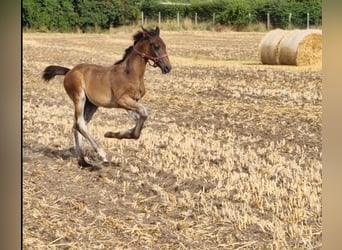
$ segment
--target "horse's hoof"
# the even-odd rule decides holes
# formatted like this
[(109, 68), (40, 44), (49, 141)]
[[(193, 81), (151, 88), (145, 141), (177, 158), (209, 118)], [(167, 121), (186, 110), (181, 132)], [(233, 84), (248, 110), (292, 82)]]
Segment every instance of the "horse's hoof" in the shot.
[(85, 161), (84, 159), (79, 159), (78, 161), (78, 165), (82, 168), (92, 168), (93, 166)]
[(107, 161), (103, 161), (102, 164), (103, 166), (107, 167), (111, 165), (111, 162)]
[(106, 132), (104, 135), (104, 137), (108, 138), (112, 138), (121, 139), (123, 138), (120, 132)]
[(106, 132), (104, 135), (104, 137), (108, 138), (112, 138), (114, 133), (112, 132)]
[(119, 135), (118, 134), (117, 132), (106, 132), (104, 135), (104, 137), (109, 138), (115, 138)]

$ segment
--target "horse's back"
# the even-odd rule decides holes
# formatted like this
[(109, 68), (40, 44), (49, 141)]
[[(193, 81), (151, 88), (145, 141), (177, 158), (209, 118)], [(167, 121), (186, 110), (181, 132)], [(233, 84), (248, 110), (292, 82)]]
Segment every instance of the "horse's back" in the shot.
[(107, 67), (99, 65), (93, 64), (77, 64), (73, 69), (69, 71), (65, 77), (64, 82), (64, 86), (68, 94), (72, 99), (80, 97), (83, 91), (86, 96), (93, 104), (97, 106), (108, 107), (115, 107), (117, 106), (116, 102), (113, 97), (113, 94), (111, 88), (111, 67)]
[(67, 73), (65, 77), (65, 81), (84, 81), (86, 82), (103, 81), (103, 79), (107, 78), (110, 73), (110, 67), (103, 66), (94, 64), (88, 64), (82, 63), (84, 64), (79, 64), (74, 67)]

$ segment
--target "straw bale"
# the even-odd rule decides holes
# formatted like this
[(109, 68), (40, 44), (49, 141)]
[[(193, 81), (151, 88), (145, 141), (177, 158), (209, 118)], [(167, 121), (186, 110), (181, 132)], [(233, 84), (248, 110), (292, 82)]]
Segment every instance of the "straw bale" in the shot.
[(259, 45), (261, 61), (264, 64), (276, 65), (279, 64), (279, 49), (280, 43), (284, 36), (290, 32), (280, 29), (276, 29), (267, 33), (266, 35), (262, 40)]
[(279, 53), (279, 63), (283, 65), (295, 65), (299, 66), (318, 65), (322, 65), (322, 31), (314, 29), (308, 29), (306, 30), (295, 30), (283, 38), (280, 44)]

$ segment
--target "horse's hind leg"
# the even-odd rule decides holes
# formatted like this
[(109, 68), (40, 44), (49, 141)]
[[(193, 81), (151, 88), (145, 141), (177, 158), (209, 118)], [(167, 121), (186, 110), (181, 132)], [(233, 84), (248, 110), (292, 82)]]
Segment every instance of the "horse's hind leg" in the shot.
[[(84, 155), (82, 147), (82, 135), (74, 126), (73, 131), (75, 140), (76, 148), (77, 153), (79, 157), (78, 164), (81, 166), (85, 167), (90, 166), (85, 160), (84, 157)], [(87, 125), (91, 119), (93, 115), (96, 111), (98, 107), (90, 102), (87, 98), (86, 101), (84, 108), (84, 119), (86, 123)]]
[(92, 118), (94, 114), (98, 108), (98, 107), (89, 101), (87, 97), (86, 100), (84, 111), (84, 118), (87, 124), (89, 123), (89, 122)]
[(84, 167), (89, 167), (92, 166), (88, 164), (85, 160), (84, 152), (83, 151), (82, 140), (82, 136), (75, 126), (74, 124), (73, 129), (73, 133), (75, 141), (76, 152), (78, 156), (78, 165)]
[(93, 137), (89, 133), (87, 128), (87, 124), (90, 120), (97, 109), (97, 107), (88, 101), (83, 90), (82, 91), (77, 99), (74, 99), (75, 109), (74, 135), (75, 139), (76, 149), (79, 157), (78, 164), (82, 166), (88, 167), (90, 165), (85, 161), (82, 146), (82, 135), (88, 140), (91, 145), (98, 153), (104, 162), (108, 162), (106, 155), (104, 151), (96, 142)]

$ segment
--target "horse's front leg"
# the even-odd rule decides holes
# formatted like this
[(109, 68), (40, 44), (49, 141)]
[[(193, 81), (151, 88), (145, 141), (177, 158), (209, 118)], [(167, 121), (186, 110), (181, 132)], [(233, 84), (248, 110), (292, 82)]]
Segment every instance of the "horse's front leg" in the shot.
[(136, 121), (136, 126), (126, 131), (114, 132), (106, 132), (104, 136), (108, 138), (127, 139), (137, 139), (140, 137), (141, 131), (146, 120), (148, 116), (146, 109), (140, 104), (136, 102), (136, 101), (129, 97), (127, 97), (122, 99), (119, 103), (121, 107), (125, 108), (131, 114), (132, 118)]

